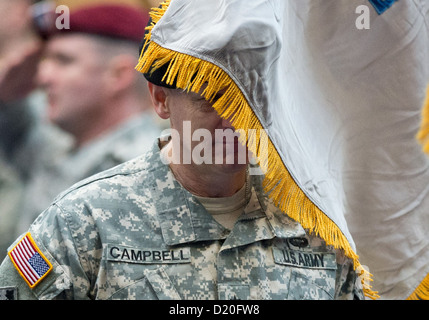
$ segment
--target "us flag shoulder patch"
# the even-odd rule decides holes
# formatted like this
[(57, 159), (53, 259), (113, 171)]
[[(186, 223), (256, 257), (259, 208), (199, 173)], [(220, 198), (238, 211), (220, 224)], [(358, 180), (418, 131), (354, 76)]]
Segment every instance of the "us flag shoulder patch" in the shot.
[(52, 269), (52, 265), (46, 258), (37, 246), (32, 238), (30, 233), (27, 233), (8, 253), (8, 254), (16, 268), (20, 274), (31, 288), (33, 288), (44, 278), (45, 278)]

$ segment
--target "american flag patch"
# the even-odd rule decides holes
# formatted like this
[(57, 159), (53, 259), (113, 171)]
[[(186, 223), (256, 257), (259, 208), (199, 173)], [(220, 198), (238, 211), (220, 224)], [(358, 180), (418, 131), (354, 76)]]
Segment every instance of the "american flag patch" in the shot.
[(52, 265), (45, 257), (39, 249), (29, 233), (27, 233), (8, 254), (16, 268), (21, 275), (27, 283), (31, 288), (35, 287), (52, 269)]

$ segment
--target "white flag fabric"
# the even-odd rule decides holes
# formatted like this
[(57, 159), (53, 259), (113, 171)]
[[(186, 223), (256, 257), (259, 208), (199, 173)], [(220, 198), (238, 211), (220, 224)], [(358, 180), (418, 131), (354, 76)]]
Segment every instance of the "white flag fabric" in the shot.
[[(377, 6), (365, 1), (310, 1), (288, 1), (288, 23), (290, 36), (286, 41), (291, 48), (294, 74), (285, 86), (297, 88), (290, 96), (299, 101), (299, 109), (308, 108), (302, 122), (314, 118), (313, 129), (321, 141), (315, 143), (322, 148), (311, 154), (316, 158), (325, 157), (325, 172), (338, 183), (338, 197), (341, 201), (348, 226), (356, 244), (361, 263), (367, 265), (374, 276), (374, 287), (384, 299), (404, 299), (410, 296), (429, 273), (429, 174), (428, 159), (422, 152), (415, 138), (420, 122), (420, 113), (426, 86), (429, 81), (429, 1), (391, 1), (391, 6), (378, 15)], [(360, 28), (367, 9), (369, 9), (369, 29)], [(427, 279), (419, 291), (420, 297), (428, 297)], [(301, 123), (301, 135), (312, 128)], [(293, 48), (299, 48), (300, 53), (292, 52)], [(310, 138), (306, 146), (313, 147)]]
[[(268, 158), (265, 186), (271, 197), (282, 210), (309, 230), (318, 234), (329, 244), (343, 249), (361, 273), (361, 264), (367, 265), (374, 278), (374, 288), (385, 299), (405, 299), (414, 292), (429, 272), (429, 162), (415, 139), (420, 121), (420, 112), (426, 85), (429, 80), (429, 55), (428, 4), (426, 0), (395, 1), (357, 0), (237, 0), (210, 1), (195, 0), (170, 0), (152, 13), (153, 26), (149, 28), (147, 47), (136, 68), (144, 73), (167, 64), (165, 81), (195, 92), (206, 82), (205, 98), (209, 100), (221, 89), (227, 88), (226, 92), (213, 106), (223, 118), (234, 114), (233, 125), (240, 129), (265, 129), (268, 135), (268, 149), (260, 150), (256, 136), (249, 134), (245, 137), (249, 148), (261, 158)], [(374, 297), (375, 293), (365, 285), (366, 296)]]

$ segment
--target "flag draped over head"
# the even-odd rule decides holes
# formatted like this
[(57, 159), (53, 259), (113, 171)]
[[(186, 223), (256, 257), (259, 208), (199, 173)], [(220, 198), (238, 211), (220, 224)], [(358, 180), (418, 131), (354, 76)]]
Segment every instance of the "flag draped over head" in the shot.
[[(429, 163), (414, 139), (418, 124), (424, 84), (428, 79), (428, 8), (424, 1), (405, 1), (271, 0), (231, 0), (225, 1), (167, 0), (151, 12), (152, 24), (147, 28), (146, 41), (136, 70), (171, 86), (197, 92), (206, 84), (203, 96), (211, 101), (220, 90), (225, 93), (212, 105), (223, 118), (230, 118), (233, 126), (246, 132), (242, 137), (249, 149), (261, 159), (268, 159), (264, 183), (266, 191), (277, 206), (309, 231), (322, 237), (328, 245), (343, 249), (364, 279), (368, 273), (361, 265), (362, 260), (374, 275), (375, 289), (388, 297), (405, 298), (412, 294), (429, 271), (428, 233), (429, 225), (424, 209), (429, 203)], [(267, 148), (260, 148), (258, 136), (263, 129), (268, 135)], [(373, 298), (377, 295), (367, 282), (363, 281), (365, 295)], [(369, 14), (369, 30), (362, 15)]]

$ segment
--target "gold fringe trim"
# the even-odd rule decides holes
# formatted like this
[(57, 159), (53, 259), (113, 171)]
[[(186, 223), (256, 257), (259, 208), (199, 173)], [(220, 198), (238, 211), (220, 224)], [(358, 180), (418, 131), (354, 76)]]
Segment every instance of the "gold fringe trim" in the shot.
[[(419, 141), (422, 146), (422, 151), (429, 155), (429, 85), (427, 88), (426, 98), (424, 102), (421, 114), (421, 122), (420, 129), (416, 136), (417, 140)], [(429, 273), (425, 278), (415, 290), (406, 300), (429, 300)]]
[(304, 228), (324, 239), (327, 245), (331, 245), (336, 249), (340, 248), (344, 250), (346, 255), (352, 259), (356, 268), (362, 283), (365, 295), (370, 298), (375, 299), (379, 297), (369, 284), (372, 275), (360, 265), (357, 254), (353, 250), (345, 236), (333, 221), (328, 218), (319, 208), (310, 201), (294, 180), (289, 173), (271, 140), (267, 138), (268, 149), (260, 148), (260, 132), (264, 129), (259, 120), (254, 113), (240, 89), (224, 70), (209, 62), (181, 53), (166, 49), (154, 42), (150, 41), (152, 28), (163, 15), (171, 0), (167, 0), (151, 14), (152, 20), (152, 25), (148, 27), (149, 31), (146, 36), (145, 51), (140, 57), (136, 70), (142, 73), (149, 73), (168, 63), (168, 68), (163, 80), (168, 84), (173, 84), (176, 80), (176, 86), (184, 90), (199, 93), (203, 84), (207, 84), (202, 94), (207, 101), (212, 101), (219, 90), (225, 89), (224, 94), (212, 105), (221, 117), (229, 119), (234, 127), (247, 133), (251, 132), (247, 138), (242, 136), (242, 142), (247, 144), (248, 149), (260, 159), (268, 159), (268, 163), (263, 184), (265, 190), (279, 209), (286, 213), (293, 219), (301, 223)]
[(422, 112), (421, 116), (422, 116), (421, 122), (420, 129), (416, 137), (422, 146), (423, 151), (427, 154), (429, 154), (429, 87), (428, 85), (427, 92), (427, 93), (425, 101), (423, 105)]
[(414, 291), (407, 299), (408, 300), (429, 300), (429, 273), (420, 284)]

